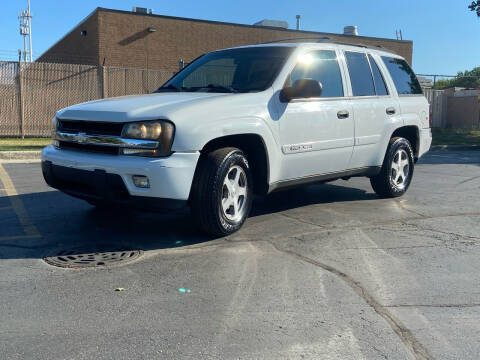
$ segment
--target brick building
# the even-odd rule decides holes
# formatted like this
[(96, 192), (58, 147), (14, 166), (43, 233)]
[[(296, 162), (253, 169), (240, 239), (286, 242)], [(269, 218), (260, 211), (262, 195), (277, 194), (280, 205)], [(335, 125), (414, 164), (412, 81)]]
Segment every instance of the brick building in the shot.
[(293, 30), (280, 28), (219, 22), (166, 16), (98, 8), (36, 60), (40, 62), (50, 62), (84, 64), (170, 70), (174, 71), (178, 69), (180, 58), (187, 63), (204, 53), (217, 49), (249, 44), (254, 44), (282, 39), (326, 37), (335, 42), (355, 43), (373, 46), (380, 46), (403, 56), (411, 63), (413, 46), (412, 41), (397, 40), (381, 38)]

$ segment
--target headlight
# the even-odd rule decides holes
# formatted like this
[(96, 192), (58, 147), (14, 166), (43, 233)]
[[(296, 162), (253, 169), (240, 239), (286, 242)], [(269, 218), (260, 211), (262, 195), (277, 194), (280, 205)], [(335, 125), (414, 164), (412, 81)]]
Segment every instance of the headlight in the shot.
[(170, 154), (170, 150), (173, 142), (174, 130), (174, 126), (171, 122), (159, 120), (155, 121), (136, 122), (125, 124), (122, 130), (122, 137), (131, 139), (150, 140), (158, 141), (159, 145), (156, 150), (132, 149), (123, 149), (123, 154), (128, 155), (155, 156), (166, 156)]

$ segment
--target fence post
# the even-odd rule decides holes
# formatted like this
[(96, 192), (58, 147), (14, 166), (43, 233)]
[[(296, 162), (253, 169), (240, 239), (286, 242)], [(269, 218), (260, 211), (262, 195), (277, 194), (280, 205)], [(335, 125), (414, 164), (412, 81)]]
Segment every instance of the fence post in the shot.
[(106, 80), (106, 71), (105, 66), (101, 65), (99, 65), (97, 70), (97, 74), (98, 92), (100, 97), (103, 98), (107, 97)]
[(22, 63), (23, 62), (19, 61), (18, 68), (18, 80), (19, 108), (19, 128), (21, 137), (23, 140), (25, 135), (24, 132), (24, 93), (23, 77), (22, 70)]

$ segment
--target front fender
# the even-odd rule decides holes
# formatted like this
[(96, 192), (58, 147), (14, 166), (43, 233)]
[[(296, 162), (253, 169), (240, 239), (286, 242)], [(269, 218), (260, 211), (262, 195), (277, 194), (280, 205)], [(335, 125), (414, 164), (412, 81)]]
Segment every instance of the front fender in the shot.
[(237, 117), (225, 119), (220, 119), (208, 122), (208, 124), (200, 123), (197, 125), (183, 126), (180, 124), (176, 130), (175, 138), (172, 150), (178, 152), (185, 152), (198, 151), (202, 150), (207, 143), (215, 139), (232, 135), (253, 134), (261, 137), (266, 148), (269, 166), (270, 182), (278, 181), (280, 158), (278, 140), (272, 130), (262, 118), (249, 116), (250, 117)]

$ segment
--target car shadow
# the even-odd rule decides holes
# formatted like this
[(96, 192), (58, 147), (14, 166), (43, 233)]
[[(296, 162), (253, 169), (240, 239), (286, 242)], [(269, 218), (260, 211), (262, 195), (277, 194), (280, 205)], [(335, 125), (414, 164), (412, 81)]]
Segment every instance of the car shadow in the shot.
[[(80, 200), (68, 196), (58, 191), (48, 191), (15, 196), (10, 198), (4, 197), (0, 198), (0, 207), (4, 208), (3, 215), (0, 219), (0, 259), (41, 258), (66, 252), (90, 253), (127, 250), (140, 250), (144, 251), (168, 249), (200, 244), (213, 241), (215, 237), (205, 235), (198, 230), (192, 220), (188, 208), (172, 213), (153, 213), (132, 211), (127, 209), (115, 208), (108, 210), (99, 210)], [(315, 204), (376, 199), (374, 193), (368, 193), (363, 190), (332, 184), (319, 184), (275, 193), (263, 198), (255, 198), (250, 218)], [(18, 216), (18, 204), (22, 204), (29, 214)], [(41, 235), (24, 235), (33, 229)], [(9, 205), (16, 204), (17, 210)]]

